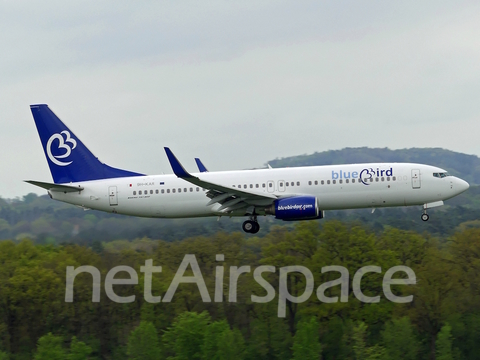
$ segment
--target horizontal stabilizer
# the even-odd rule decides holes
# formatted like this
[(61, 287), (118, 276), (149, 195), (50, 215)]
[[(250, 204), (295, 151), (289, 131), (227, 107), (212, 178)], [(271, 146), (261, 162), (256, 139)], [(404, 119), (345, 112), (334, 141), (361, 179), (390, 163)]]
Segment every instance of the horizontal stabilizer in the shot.
[(31, 184), (45, 189), (49, 191), (64, 192), (79, 192), (85, 189), (84, 188), (84, 187), (79, 186), (75, 187), (75, 186), (56, 184), (43, 182), (28, 180), (24, 182), (26, 182)]

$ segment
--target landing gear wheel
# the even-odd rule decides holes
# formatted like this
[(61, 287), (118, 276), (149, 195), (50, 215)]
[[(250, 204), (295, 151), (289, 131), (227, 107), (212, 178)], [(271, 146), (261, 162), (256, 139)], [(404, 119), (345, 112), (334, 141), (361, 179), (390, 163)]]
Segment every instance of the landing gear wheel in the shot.
[(242, 228), (245, 232), (254, 234), (258, 232), (260, 228), (259, 224), (255, 221), (251, 220), (247, 220), (242, 224)]
[(429, 215), (425, 213), (421, 215), (421, 219), (424, 221), (428, 221), (429, 219)]
[(242, 228), (245, 232), (250, 233), (251, 233), (254, 228), (254, 222), (249, 220), (247, 220), (242, 224)]

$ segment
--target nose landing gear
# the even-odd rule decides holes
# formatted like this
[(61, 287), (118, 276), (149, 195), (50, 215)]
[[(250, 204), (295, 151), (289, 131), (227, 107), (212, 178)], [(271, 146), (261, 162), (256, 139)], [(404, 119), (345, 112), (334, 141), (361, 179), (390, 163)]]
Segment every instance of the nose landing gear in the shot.
[(427, 213), (427, 206), (429, 205), (425, 204), (423, 208), (423, 214), (421, 216), (422, 221), (426, 222), (427, 221), (429, 220), (429, 215)]
[(242, 225), (242, 228), (245, 232), (254, 234), (258, 232), (260, 229), (260, 227), (257, 221), (257, 216), (252, 216), (251, 215), (250, 220), (246, 220)]

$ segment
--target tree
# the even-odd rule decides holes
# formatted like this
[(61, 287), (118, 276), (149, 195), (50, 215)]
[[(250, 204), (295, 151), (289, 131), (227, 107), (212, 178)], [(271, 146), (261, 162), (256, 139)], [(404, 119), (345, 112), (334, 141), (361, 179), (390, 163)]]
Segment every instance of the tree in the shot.
[(406, 291), (411, 292), (413, 299), (412, 305), (405, 309), (406, 314), (417, 327), (421, 333), (425, 334), (426, 338), (426, 343), (429, 344), (429, 359), (435, 359), (436, 349), (436, 340), (444, 322), (454, 313), (459, 311), (464, 305), (459, 299), (464, 299), (465, 295), (465, 291), (461, 283), (461, 277), (457, 268), (449, 259), (449, 253), (440, 251), (436, 248), (429, 248), (422, 264), (414, 268), (417, 279), (417, 285), (413, 287), (405, 287)]
[(243, 337), (241, 333), (238, 329), (231, 330), (230, 328), (226, 328), (220, 335), (218, 341), (217, 360), (240, 360), (244, 359), (244, 353), (245, 349)]
[(157, 332), (154, 326), (151, 322), (141, 321), (138, 327), (133, 330), (128, 339), (127, 352), (129, 359), (134, 360), (155, 360), (159, 359), (160, 353), (160, 347)]
[(218, 355), (219, 339), (221, 334), (225, 331), (230, 330), (228, 323), (224, 320), (218, 321), (212, 323), (207, 327), (204, 338), (204, 342), (201, 346), (202, 354), (202, 359), (207, 360), (213, 360), (218, 359), (217, 353)]
[(368, 328), (366, 324), (361, 322), (354, 327), (353, 332), (352, 341), (353, 339), (353, 349), (355, 356), (356, 360), (377, 360), (384, 358), (385, 354), (384, 348), (378, 345), (374, 345), (373, 347), (367, 347), (366, 342), (366, 337)]
[(353, 350), (355, 355), (355, 359), (358, 360), (362, 360), (366, 359), (366, 347), (365, 338), (367, 329), (367, 325), (365, 323), (361, 322), (354, 327), (352, 336), (353, 344)]
[(451, 327), (447, 322), (441, 329), (437, 336), (436, 345), (436, 360), (452, 360), (454, 359), (452, 350), (452, 346), (453, 338), (451, 334)]
[(70, 353), (68, 357), (68, 360), (84, 360), (89, 358), (87, 357), (91, 354), (92, 350), (91, 347), (87, 346), (84, 342), (78, 341), (76, 337), (74, 336), (71, 343), (70, 348)]
[(385, 352), (389, 360), (412, 360), (416, 359), (418, 348), (418, 342), (414, 335), (412, 326), (408, 317), (401, 317), (403, 318), (393, 320), (386, 324), (385, 330), (382, 334), (383, 341), (385, 348)]
[(322, 356), (324, 360), (332, 360), (349, 358), (348, 357), (349, 348), (347, 343), (349, 326), (350, 323), (345, 322), (338, 316), (332, 316), (327, 323), (323, 324), (322, 325), (323, 334), (321, 338), (322, 350)]
[(322, 348), (319, 339), (319, 325), (315, 317), (311, 317), (310, 320), (300, 321), (298, 324), (296, 333), (293, 340), (293, 344), (292, 348), (294, 360), (318, 360), (320, 357)]
[(65, 350), (62, 348), (63, 343), (63, 339), (59, 336), (55, 336), (51, 333), (49, 333), (41, 337), (38, 342), (37, 352), (34, 359), (37, 360), (65, 360), (66, 356)]
[[(287, 227), (274, 226), (271, 231), (265, 238), (265, 244), (262, 248), (262, 258), (261, 263), (275, 266), (277, 269), (286, 266), (290, 266), (299, 265), (308, 267), (309, 262), (317, 249), (319, 244), (319, 237), (320, 231), (318, 222), (314, 221), (308, 221), (296, 223), (294, 231), (289, 231)], [(292, 272), (287, 275), (286, 280), (289, 291), (293, 296), (301, 296), (305, 290), (305, 276), (297, 272)], [(287, 320), (292, 337), (295, 332), (296, 319), (299, 309), (298, 303), (287, 300), (286, 305)], [(278, 284), (278, 278), (273, 281)], [(278, 270), (275, 275), (278, 276)]]
[(202, 359), (202, 347), (210, 318), (209, 314), (206, 311), (199, 314), (194, 312), (184, 312), (178, 316), (171, 327), (167, 329), (162, 339), (167, 351), (173, 354), (172, 359), (180, 360)]
[(276, 316), (276, 305), (272, 302), (268, 304), (256, 304), (254, 317), (249, 325), (249, 330), (250, 334), (246, 350), (246, 358), (250, 360), (268, 359), (287, 360), (291, 359), (291, 354), (292, 338), (288, 324), (285, 320)]

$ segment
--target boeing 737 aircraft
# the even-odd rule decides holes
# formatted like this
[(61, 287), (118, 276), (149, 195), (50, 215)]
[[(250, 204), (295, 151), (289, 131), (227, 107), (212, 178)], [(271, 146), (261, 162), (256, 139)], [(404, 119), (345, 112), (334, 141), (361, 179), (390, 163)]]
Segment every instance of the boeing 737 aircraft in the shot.
[(408, 163), (376, 163), (233, 171), (209, 172), (199, 159), (195, 159), (199, 173), (189, 173), (167, 146), (165, 150), (173, 171), (174, 175), (147, 175), (111, 167), (99, 161), (80, 140), (46, 105), (32, 105), (31, 109), (54, 182), (26, 181), (45, 189), (51, 198), (85, 208), (128, 215), (157, 218), (179, 218), (217, 216), (240, 216), (249, 218), (242, 225), (244, 232), (255, 233), (259, 231), (257, 215), (271, 215), (278, 219), (288, 221), (318, 219), (323, 218), (325, 210), (423, 205), (422, 220), (428, 221), (427, 209), (443, 205), (443, 201), (464, 192), (470, 185), (463, 180), (450, 175), (443, 169), (427, 165)]

